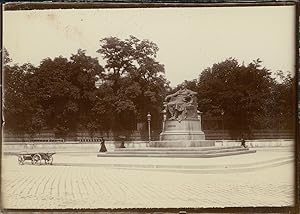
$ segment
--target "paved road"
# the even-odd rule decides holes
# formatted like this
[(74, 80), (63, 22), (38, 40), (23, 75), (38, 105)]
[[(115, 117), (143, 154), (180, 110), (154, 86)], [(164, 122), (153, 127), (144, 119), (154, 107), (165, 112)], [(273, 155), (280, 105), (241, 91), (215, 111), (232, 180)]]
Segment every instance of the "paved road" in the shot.
[[(5, 208), (49, 208), (157, 208), (206, 207), (281, 206), (293, 206), (294, 183), (293, 164), (289, 163), (278, 167), (243, 173), (215, 174), (204, 174), (176, 172), (153, 171), (118, 169), (106, 167), (72, 165), (44, 166), (18, 165), (15, 156), (4, 156), (2, 177), (3, 197), (3, 204)], [(61, 160), (66, 159), (70, 162), (76, 162), (77, 156), (60, 156)], [(84, 162), (86, 156), (80, 156), (80, 161)], [(92, 157), (86, 157), (88, 163)]]

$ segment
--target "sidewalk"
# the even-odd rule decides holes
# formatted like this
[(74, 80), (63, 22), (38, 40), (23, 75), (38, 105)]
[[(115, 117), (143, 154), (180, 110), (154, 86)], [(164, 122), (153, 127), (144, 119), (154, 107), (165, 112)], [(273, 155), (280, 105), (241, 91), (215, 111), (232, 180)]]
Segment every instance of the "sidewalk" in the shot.
[[(100, 146), (100, 142), (91, 142), (85, 143), (75, 142), (53, 143), (34, 143), (26, 142), (28, 143), (22, 142), (4, 142), (2, 145), (2, 149), (4, 152), (9, 154), (18, 153), (22, 151), (39, 150), (43, 151), (60, 152), (95, 152), (99, 151)], [(251, 148), (268, 148), (266, 149), (279, 148), (294, 149), (294, 140), (288, 139), (272, 139), (266, 140), (262, 139), (258, 140), (247, 141), (246, 144)], [(133, 141), (131, 142), (125, 142), (125, 148), (146, 148), (149, 146), (147, 141)], [(228, 140), (224, 141), (216, 141), (215, 146), (240, 146), (240, 141), (235, 141)], [(113, 141), (106, 141), (105, 145), (108, 151), (112, 151), (116, 148), (120, 148), (120, 142), (116, 143)]]
[(292, 163), (287, 163), (283, 165), (253, 171), (225, 173), (218, 174), (175, 172), (163, 169), (151, 171), (131, 168), (131, 169), (97, 166), (96, 164), (126, 163), (131, 164), (157, 164), (189, 166), (209, 166), (229, 164), (235, 164), (240, 156), (239, 164), (250, 164), (260, 161), (268, 161), (266, 154), (269, 158), (273, 154), (278, 158), (282, 158), (289, 153), (283, 152), (257, 152), (258, 156), (250, 159), (250, 155), (209, 159), (175, 159), (171, 160), (167, 159), (146, 158), (140, 159), (112, 159), (98, 158), (93, 154), (58, 154), (54, 158), (54, 165), (46, 166), (18, 165), (16, 157), (12, 156), (4, 156), (2, 164), (3, 192), (3, 204), (5, 208), (32, 209), (55, 209), (80, 208), (195, 208), (275, 206), (292, 206), (294, 197), (294, 168)]
[[(294, 160), (294, 152), (285, 148), (281, 148), (273, 149), (275, 148), (269, 150), (263, 149), (258, 149), (256, 153), (238, 155), (213, 158), (170, 158), (148, 157), (97, 157), (97, 153), (64, 152), (58, 152), (53, 156), (54, 158), (53, 165), (58, 166), (74, 166), (117, 168), (132, 169), (172, 171), (182, 171), (192, 173), (222, 173), (245, 172), (258, 170), (284, 165), (288, 163), (293, 164)], [(5, 159), (17, 162), (17, 156), (8, 156), (4, 155)], [(31, 164), (31, 162), (27, 160), (26, 164)]]

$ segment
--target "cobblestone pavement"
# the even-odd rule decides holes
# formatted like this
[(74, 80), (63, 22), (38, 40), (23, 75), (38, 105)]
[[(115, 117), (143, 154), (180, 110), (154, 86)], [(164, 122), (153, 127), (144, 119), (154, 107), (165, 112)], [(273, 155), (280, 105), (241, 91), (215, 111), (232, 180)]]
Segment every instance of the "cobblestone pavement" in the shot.
[[(176, 208), (199, 207), (203, 208), (212, 207), (242, 207), (265, 206), (292, 206), (294, 197), (294, 183), (293, 164), (291, 163), (276, 167), (244, 173), (215, 174), (188, 174), (181, 172), (150, 171), (118, 169), (106, 167), (71, 165), (34, 166), (30, 165), (19, 166), (15, 156), (3, 156), (2, 187), (2, 199), (4, 208), (34, 209), (39, 208), (45, 209), (68, 208)], [(70, 163), (77, 156), (60, 156), (61, 159), (67, 158)], [(79, 160), (84, 161), (84, 155)]]

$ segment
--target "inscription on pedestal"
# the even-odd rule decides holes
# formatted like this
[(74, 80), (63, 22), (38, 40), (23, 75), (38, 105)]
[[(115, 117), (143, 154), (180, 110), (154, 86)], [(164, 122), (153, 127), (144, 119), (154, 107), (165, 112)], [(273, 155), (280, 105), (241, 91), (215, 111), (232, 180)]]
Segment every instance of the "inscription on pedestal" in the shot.
[(166, 127), (176, 127), (176, 125), (169, 125)]

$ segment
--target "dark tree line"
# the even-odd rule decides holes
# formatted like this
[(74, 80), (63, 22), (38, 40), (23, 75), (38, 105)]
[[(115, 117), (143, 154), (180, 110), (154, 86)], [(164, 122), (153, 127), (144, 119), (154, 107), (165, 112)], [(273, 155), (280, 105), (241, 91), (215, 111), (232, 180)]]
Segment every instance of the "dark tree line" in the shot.
[(188, 88), (198, 93), (198, 102), (199, 110), (203, 112), (204, 116), (216, 116), (220, 118), (224, 117), (224, 128), (230, 130), (231, 136), (238, 137), (245, 135), (250, 138), (252, 129), (293, 129), (295, 125), (296, 114), (295, 110), (295, 96), (296, 98), (295, 78), (290, 75), (284, 76), (282, 71), (278, 71), (275, 77), (272, 77), (271, 72), (265, 68), (261, 66), (262, 61), (258, 59), (247, 65), (239, 64), (237, 60), (230, 58), (222, 62), (217, 63), (201, 72), (198, 79), (190, 81), (186, 81), (177, 87), (184, 85)]
[(159, 120), (164, 96), (168, 87), (168, 83), (164, 76), (164, 66), (156, 61), (157, 45), (147, 40), (140, 40), (132, 36), (128, 39), (123, 40), (113, 37), (103, 39), (98, 51), (106, 62), (104, 66), (100, 65), (97, 59), (86, 55), (84, 51), (79, 49), (77, 53), (68, 58), (60, 56), (53, 59), (47, 58), (41, 61), (40, 65), (36, 67), (30, 64), (19, 65), (10, 65), (11, 60), (7, 51), (5, 51), (4, 80), (4, 109), (5, 129), (19, 133), (25, 133), (33, 135), (45, 129), (53, 130), (57, 136), (65, 136), (80, 130), (89, 132), (93, 135), (97, 131), (131, 131), (135, 129), (138, 122), (144, 122), (148, 111), (152, 113), (153, 129), (158, 129), (160, 125)]
[[(4, 108), (5, 130), (33, 135), (45, 129), (54, 131), (56, 135), (61, 137), (80, 131), (88, 131), (91, 135), (98, 131), (125, 131), (129, 132), (135, 130), (137, 123), (145, 123), (147, 112), (152, 112), (152, 128), (159, 130), (161, 126), (161, 113), (164, 97), (172, 91), (164, 75), (164, 66), (156, 60), (156, 55), (159, 49), (155, 43), (132, 36), (124, 41), (114, 37), (105, 38), (101, 40), (98, 52), (105, 61), (105, 65), (100, 65), (98, 59), (86, 55), (85, 51), (80, 49), (69, 58), (60, 56), (53, 59), (47, 58), (41, 61), (39, 67), (31, 64), (13, 65), (7, 51), (4, 51)], [(199, 109), (207, 116), (219, 116), (223, 113), (226, 122), (224, 126), (232, 131), (232, 135), (240, 135), (244, 133), (251, 133), (251, 129), (274, 129), (274, 127), (285, 129), (292, 129), (294, 125), (295, 113), (295, 78), (290, 76), (285, 77), (279, 72), (276, 78), (271, 76), (271, 72), (262, 66), (260, 60), (256, 60), (247, 65), (239, 64), (234, 58), (230, 58), (200, 72), (199, 78), (192, 81), (186, 81), (176, 87), (173, 92), (183, 85), (198, 93), (198, 99)]]

